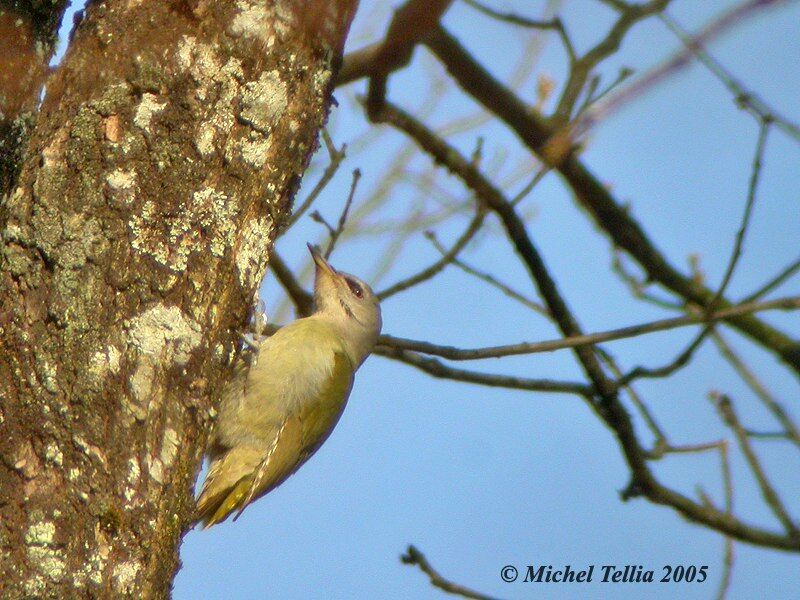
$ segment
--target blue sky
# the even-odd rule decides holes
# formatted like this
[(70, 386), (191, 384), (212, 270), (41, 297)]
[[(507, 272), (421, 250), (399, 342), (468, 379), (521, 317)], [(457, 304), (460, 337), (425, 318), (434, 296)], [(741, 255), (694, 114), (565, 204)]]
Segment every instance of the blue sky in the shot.
[[(361, 369), (343, 419), (321, 450), (289, 481), (248, 508), (237, 522), (187, 534), (181, 553), (183, 567), (175, 581), (174, 598), (442, 598), (421, 573), (397, 560), (410, 542), (418, 546), (445, 577), (499, 598), (712, 598), (722, 573), (722, 537), (642, 500), (621, 503), (617, 492), (627, 485), (628, 472), (613, 437), (579, 398), (494, 389), (432, 379), (401, 364), (372, 356)], [(671, 261), (687, 272), (687, 256), (697, 252), (711, 286), (721, 281), (742, 212), (757, 134), (756, 122), (737, 108), (719, 80), (694, 65), (608, 119), (592, 132), (583, 159), (630, 207)], [(631, 301), (624, 286), (609, 273), (610, 249), (552, 174), (522, 203), (530, 232), (584, 329), (597, 331), (669, 316), (664, 310)], [(448, 344), (478, 346), (555, 338), (553, 326), (453, 268), (430, 283), (384, 302), (384, 333)], [(797, 256), (800, 222), (797, 142), (773, 130), (769, 140), (757, 204), (742, 259), (729, 288), (731, 298), (743, 297)], [(710, 49), (746, 85), (789, 117), (800, 117), (800, 2), (749, 21), (715, 42)], [(676, 444), (729, 437), (705, 396), (711, 389), (729, 393), (754, 429), (775, 426), (709, 343), (690, 366), (668, 381), (644, 382), (638, 387)], [(388, 131), (357, 151), (368, 126), (351, 99), (366, 88), (363, 80), (335, 93), (342, 106), (332, 114), (331, 134), (337, 143), (349, 142), (353, 151), (316, 207), (332, 221), (338, 216), (349, 185), (349, 172), (357, 166), (363, 173), (354, 211), (373, 195), (405, 140)], [(641, 565), (661, 575), (663, 565), (708, 565), (709, 580), (701, 584), (506, 584), (499, 572), (504, 565)], [(331, 263), (373, 282), (379, 290), (437, 258), (421, 234), (412, 236), (380, 279), (380, 257), (390, 244), (389, 235), (355, 236), (338, 246)], [(498, 25), (456, 2), (445, 23), (480, 60), (506, 81), (525, 50), (526, 34)], [(786, 597), (796, 592), (798, 557), (736, 543), (731, 598)], [(636, 26), (621, 50), (600, 71), (612, 79), (622, 65), (642, 70), (677, 50), (679, 43), (657, 19)], [(495, 122), (448, 138), (467, 153), (483, 135), (485, 163), (503, 181), (529, 160), (515, 138)], [(652, 466), (661, 479), (692, 497), (698, 482), (719, 502), (722, 496), (717, 454), (672, 457)], [(418, 156), (408, 164), (412, 176), (391, 189), (390, 200), (351, 228), (358, 229), (407, 216), (412, 210), (435, 211), (436, 203), (417, 185), (429, 171), (429, 160)], [(463, 256), (529, 295), (535, 291), (512, 251), (493, 225)], [(663, 364), (696, 333), (690, 328), (607, 345), (624, 366)], [(443, 75), (433, 59), (418, 49), (412, 67), (390, 79), (390, 98), (410, 110), (418, 109)], [(537, 377), (576, 378), (580, 374), (569, 351), (458, 366)], [(789, 445), (764, 441), (755, 447), (797, 518), (800, 511), (800, 456)], [(798, 419), (798, 384), (774, 360), (734, 333), (729, 340), (751, 358), (751, 365)], [(581, 50), (603, 35), (611, 14), (594, 0), (566, 0), (564, 17)], [(741, 457), (733, 457), (737, 513), (748, 521), (778, 529)], [(298, 269), (310, 265), (304, 242), (322, 239), (322, 227), (305, 217), (276, 244), (281, 255)], [(384, 3), (363, 2), (348, 48), (353, 49), (380, 36), (390, 15)], [(692, 31), (735, 2), (674, 0), (670, 13)], [(552, 38), (519, 94), (532, 99), (538, 73), (563, 82), (563, 56)], [(425, 120), (436, 127), (476, 112), (477, 107), (451, 88)], [(269, 275), (263, 289), (269, 315), (285, 320), (280, 289)], [(493, 6), (538, 16), (546, 2), (494, 1)], [(469, 217), (466, 213), (434, 228), (444, 242), (452, 241)], [(764, 319), (797, 336), (799, 314), (768, 314)], [(459, 200), (467, 197), (457, 182), (439, 170), (436, 181)], [(800, 293), (800, 277), (778, 289), (775, 297)], [(302, 184), (301, 199), (319, 174), (322, 156)]]

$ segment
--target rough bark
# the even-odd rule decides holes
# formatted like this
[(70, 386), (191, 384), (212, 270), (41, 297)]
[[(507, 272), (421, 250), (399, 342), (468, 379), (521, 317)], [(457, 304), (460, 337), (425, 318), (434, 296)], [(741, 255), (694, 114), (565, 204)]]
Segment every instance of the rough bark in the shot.
[(55, 50), (58, 28), (67, 6), (67, 0), (44, 1), (40, 0), (0, 0), (0, 93), (0, 196), (9, 192), (23, 162), (23, 151), (34, 123), (41, 90), (49, 70), (48, 66)]
[(357, 0), (240, 0), (236, 2), (140, 0), (91, 2), (61, 67), (47, 81), (47, 93), (20, 168), (0, 205), (0, 477), (0, 597), (111, 597), (166, 598), (178, 563), (178, 547), (193, 510), (192, 487), (200, 465), (216, 392), (226, 376), (267, 262), (272, 238), (290, 209), (291, 198), (313, 150), (330, 101), (331, 80)]

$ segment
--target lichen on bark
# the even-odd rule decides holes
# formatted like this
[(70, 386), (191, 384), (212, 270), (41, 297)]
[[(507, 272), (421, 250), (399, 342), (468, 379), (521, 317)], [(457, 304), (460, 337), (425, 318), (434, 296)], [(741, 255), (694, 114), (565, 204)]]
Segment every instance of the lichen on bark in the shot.
[(330, 101), (329, 80), (355, 7), (354, 2), (240, 1), (233, 3), (166, 3), (154, 0), (136, 2), (110, 1), (90, 4), (61, 67), (49, 78), (46, 96), (18, 173), (0, 204), (0, 421), (5, 431), (0, 442), (0, 487), (6, 500), (0, 507), (0, 576), (10, 596), (155, 598), (167, 596), (177, 563), (177, 548), (193, 511), (192, 490), (218, 390), (227, 375), (256, 290), (267, 265), (272, 236), (288, 214), (294, 189), (307, 165)]

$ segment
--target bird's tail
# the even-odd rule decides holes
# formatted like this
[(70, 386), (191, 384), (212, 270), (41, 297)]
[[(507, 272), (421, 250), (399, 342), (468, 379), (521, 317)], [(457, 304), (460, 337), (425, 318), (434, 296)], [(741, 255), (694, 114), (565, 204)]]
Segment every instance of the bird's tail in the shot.
[(213, 485), (205, 486), (198, 499), (195, 515), (195, 522), (202, 522), (204, 529), (226, 520), (236, 509), (241, 508), (250, 491), (253, 481), (253, 475), (249, 475), (242, 478), (232, 486), (219, 490), (215, 490)]

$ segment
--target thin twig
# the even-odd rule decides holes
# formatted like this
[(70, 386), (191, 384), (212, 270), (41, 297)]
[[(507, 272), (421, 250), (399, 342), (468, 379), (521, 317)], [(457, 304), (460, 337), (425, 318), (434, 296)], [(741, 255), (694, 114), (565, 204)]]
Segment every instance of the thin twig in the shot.
[(331, 233), (327, 248), (324, 255), (327, 260), (333, 251), (336, 244), (345, 226), (350, 208), (352, 203), (357, 185), (361, 175), (360, 169), (355, 169), (352, 174), (352, 180), (350, 190), (336, 227)]
[(754, 292), (745, 298), (742, 302), (747, 302), (757, 300), (772, 291), (800, 270), (800, 257), (787, 266), (778, 274)]
[[(712, 335), (714, 341), (723, 357), (733, 368), (741, 378), (783, 427), (783, 437), (791, 441), (800, 448), (800, 430), (780, 403), (767, 389), (764, 385), (733, 349), (727, 341), (719, 332), (715, 331)], [(758, 435), (747, 432), (752, 437), (767, 437), (763, 435)]]
[(703, 27), (698, 33), (694, 34), (684, 43), (684, 47), (659, 64), (640, 75), (632, 82), (601, 103), (596, 103), (591, 110), (584, 114), (574, 129), (576, 136), (581, 136), (600, 122), (641, 96), (681, 70), (693, 64), (692, 58), (694, 54), (691, 48), (708, 46), (713, 40), (728, 32), (736, 26), (745, 23), (747, 18), (761, 15), (766, 9), (779, 7), (795, 0), (746, 0), (722, 12)]
[(312, 220), (324, 226), (327, 231), (329, 237), (333, 237), (335, 229), (322, 215), (319, 211), (315, 210), (309, 216)]
[[(545, 341), (466, 349), (389, 336), (381, 336), (381, 343), (393, 347), (442, 357), (451, 360), (476, 360), (524, 354), (531, 354), (592, 345), (613, 340), (623, 339), (705, 322), (710, 319), (714, 322), (742, 314), (770, 310), (795, 310), (800, 308), (800, 295), (771, 301), (736, 306), (719, 311), (710, 316), (700, 313), (655, 321), (597, 333), (572, 336)], [(619, 388), (630, 383), (631, 378), (624, 377), (619, 380)]]
[(550, 171), (551, 169), (547, 164), (538, 169), (537, 171), (531, 179), (514, 197), (510, 199), (510, 203), (515, 206), (521, 202), (538, 184)]
[(663, 458), (666, 454), (690, 454), (706, 452), (719, 449), (724, 440), (715, 440), (717, 441), (692, 444), (683, 444), (679, 445), (665, 444), (661, 446), (656, 445), (654, 449), (647, 453), (649, 459), (656, 460)]
[[(377, 345), (373, 353), (408, 364), (437, 378), (449, 379), (491, 387), (499, 387), (531, 391), (567, 393), (587, 397), (592, 394), (590, 387), (580, 383), (489, 374), (449, 367), (437, 360), (404, 350), (381, 345)], [(313, 296), (303, 289), (290, 270), (277, 253), (271, 254), (271, 266), (279, 282), (289, 295), (300, 316), (306, 316), (312, 313)]]
[[(618, 397), (616, 385), (606, 375), (593, 349), (577, 346), (575, 352), (590, 383), (590, 405), (614, 431), (631, 472), (631, 481), (624, 494), (626, 498), (645, 496), (655, 503), (670, 506), (688, 518), (742, 540), (769, 547), (795, 550), (800, 548), (800, 538), (755, 527), (721, 511), (701, 505), (658, 481), (649, 467), (630, 417)], [(555, 321), (565, 336), (581, 335), (580, 329), (543, 260), (527, 232), (524, 222), (502, 193), (489, 181), (458, 151), (409, 114), (385, 102), (385, 88), (376, 90), (367, 106), (367, 113), (374, 122), (388, 123), (410, 136), (436, 162), (445, 166), (465, 183), (499, 218), (506, 234), (544, 299)], [(426, 42), (438, 55), (444, 55), (449, 72), (454, 74), (462, 67), (470, 71), (457, 74), (459, 83), (485, 105), (490, 89), (479, 90), (479, 82), (491, 81), (491, 77), (480, 69), (466, 52), (441, 29), (426, 38)], [(538, 152), (542, 152), (540, 134), (543, 125), (506, 93), (500, 101), (510, 109), (514, 117), (524, 118), (526, 131), (520, 136)], [(759, 322), (759, 334), (753, 331), (754, 318), (741, 315), (731, 319), (752, 335), (780, 335)], [(570, 180), (574, 177), (591, 177), (581, 164), (577, 172), (573, 154), (557, 168)], [(632, 230), (622, 246), (627, 247), (644, 234), (634, 221)], [(706, 305), (708, 291), (691, 283), (692, 293), (700, 296), (699, 304)], [(620, 209), (604, 190), (603, 202), (612, 202), (612, 210), (604, 218), (615, 218)], [(681, 290), (686, 280), (676, 272), (677, 281), (670, 282)], [(592, 178), (590, 187), (593, 192), (601, 185)], [(670, 268), (659, 254), (657, 261)], [(621, 220), (627, 225), (631, 221), (626, 217)], [(784, 341), (773, 339), (773, 344)]]
[(713, 310), (724, 294), (732, 277), (742, 252), (743, 242), (750, 223), (761, 173), (766, 146), (771, 120), (765, 117), (760, 123), (759, 132), (751, 170), (744, 212), (736, 235), (734, 247), (727, 268), (720, 286), (712, 301), (708, 306), (709, 310)]
[[(615, 384), (605, 375), (594, 350), (577, 346), (575, 352), (591, 384), (592, 392), (590, 405), (614, 431), (631, 472), (631, 481), (623, 494), (626, 499), (636, 496), (645, 496), (653, 502), (670, 506), (689, 518), (742, 540), (775, 548), (800, 549), (800, 539), (790, 535), (774, 533), (748, 524), (718, 510), (702, 506), (680, 493), (660, 483), (649, 468), (630, 417), (617, 396)], [(411, 137), (436, 161), (444, 165), (478, 195), (500, 219), (507, 235), (538, 288), (556, 322), (565, 336), (581, 335), (580, 329), (559, 291), (540, 255), (528, 235), (524, 223), (504, 195), (463, 157), (460, 152), (442, 140), (421, 123), (403, 111), (384, 102), (377, 104), (373, 102), (367, 112), (372, 120), (391, 124)], [(472, 81), (469, 86), (472, 91), (476, 82)], [(437, 46), (437, 55), (443, 50)], [(448, 41), (451, 51), (454, 46)]]
[[(771, 121), (765, 119), (760, 123), (759, 133), (752, 165), (744, 211), (728, 264), (719, 288), (705, 308), (707, 314), (714, 311), (723, 298), (741, 256), (744, 238), (749, 226), (761, 173), (767, 138)], [(673, 360), (669, 363), (660, 367), (652, 368), (637, 366), (622, 378), (626, 383), (638, 378), (661, 378), (670, 376), (690, 362), (691, 358), (714, 328), (715, 322), (709, 320), (705, 326), (688, 346)]]
[(571, 125), (572, 129), (578, 123), (583, 114), (594, 105), (616, 89), (633, 74), (633, 70), (628, 67), (622, 67), (619, 71), (617, 77), (609, 84), (599, 92), (595, 93), (600, 81), (600, 76), (598, 75), (592, 78), (584, 96), (584, 100), (576, 112)]
[(628, 271), (625, 265), (623, 252), (616, 248), (612, 248), (612, 271), (617, 274), (628, 287), (634, 297), (645, 301), (661, 308), (665, 308), (671, 310), (683, 310), (683, 304), (673, 301), (661, 298), (647, 291), (650, 282), (646, 280), (640, 280), (632, 273)]
[(303, 202), (294, 212), (290, 218), (287, 225), (287, 229), (296, 223), (310, 207), (322, 191), (328, 184), (335, 174), (346, 156), (346, 144), (343, 144), (341, 148), (337, 150), (334, 145), (326, 129), (322, 127), (321, 135), (329, 155), (330, 162), (323, 172), (322, 176)]
[(715, 403), (725, 423), (730, 427), (736, 438), (740, 449), (744, 455), (762, 493), (764, 500), (778, 519), (783, 525), (788, 535), (793, 538), (800, 539), (800, 531), (797, 525), (788, 513), (779, 496), (769, 481), (758, 458), (750, 445), (750, 441), (733, 407), (732, 402), (728, 396), (724, 394), (711, 393), (710, 397)]
[(442, 258), (426, 268), (413, 275), (394, 284), (377, 294), (378, 299), (383, 300), (432, 278), (444, 269), (448, 264), (453, 263), (458, 255), (473, 238), (484, 222), (486, 211), (479, 205), (472, 220), (450, 249), (443, 252)]
[(638, 22), (664, 10), (671, 0), (652, 0), (641, 4), (630, 5), (623, 3), (619, 3), (619, 17), (603, 39), (572, 64), (564, 87), (551, 120), (557, 128), (562, 128), (571, 121), (576, 103), (586, 88), (586, 82), (597, 65), (618, 50), (627, 32)]
[(623, 12), (628, 9), (628, 4), (621, 0), (600, 0), (602, 3), (619, 12)]
[(758, 96), (748, 89), (739, 81), (718, 61), (702, 46), (692, 43), (692, 39), (674, 19), (664, 12), (659, 15), (662, 21), (695, 55), (702, 64), (721, 81), (731, 91), (738, 105), (746, 109), (760, 122), (775, 122), (776, 126), (800, 143), (800, 127), (777, 111)]
[[(609, 235), (615, 245), (626, 252), (638, 262), (651, 280), (664, 286), (688, 302), (705, 307), (714, 296), (713, 291), (681, 273), (656, 246), (627, 208), (612, 195), (606, 185), (592, 173), (574, 152), (568, 151), (553, 166), (563, 177), (578, 201), (599, 228)], [(499, 81), (482, 65), (451, 35), (441, 27), (426, 38), (425, 43), (442, 62), (459, 86), (469, 95), (504, 122), (537, 157), (546, 162), (553, 158), (548, 152), (554, 132), (550, 123), (535, 112), (510, 89)], [(730, 323), (763, 347), (776, 355), (795, 372), (800, 373), (800, 344), (792, 337), (751, 315), (742, 315), (732, 319)]]
[[(501, 281), (488, 272), (481, 271), (459, 259), (455, 257), (449, 262), (463, 271), (485, 282), (499, 290), (505, 295), (515, 300), (524, 306), (538, 313), (550, 317), (546, 309), (540, 304), (535, 302)], [(438, 240), (433, 232), (428, 232), (426, 236), (440, 253), (444, 256), (447, 251)]]
[(465, 3), (482, 13), (495, 19), (508, 23), (524, 27), (539, 29), (548, 29), (556, 31), (566, 52), (570, 64), (573, 64), (577, 58), (576, 52), (572, 42), (561, 19), (557, 16), (547, 20), (540, 20), (528, 18), (511, 12), (501, 12), (480, 3), (475, 0), (464, 0)]
[(382, 356), (400, 361), (416, 368), (436, 378), (448, 379), (490, 387), (497, 387), (538, 392), (548, 392), (572, 394), (588, 398), (592, 393), (591, 387), (582, 383), (542, 379), (536, 379), (496, 374), (491, 374), (455, 368), (444, 364), (438, 360), (406, 350), (385, 345), (379, 339), (379, 345), (375, 348), (374, 353)]
[[(549, 39), (548, 36), (535, 35), (530, 37), (525, 45), (520, 50), (520, 62), (513, 70), (508, 79), (508, 88), (518, 92), (523, 89), (531, 74), (535, 69), (543, 49)], [(437, 128), (437, 134), (443, 136), (453, 135), (474, 129), (491, 121), (494, 115), (487, 110), (479, 109), (471, 114), (453, 119), (444, 125)], [(566, 0), (547, 0), (542, 8), (540, 19), (545, 20), (554, 18), (561, 9)], [(542, 98), (537, 91), (537, 104)], [(419, 113), (420, 118), (426, 116)]]
[(748, 428), (744, 430), (749, 438), (754, 439), (781, 441), (786, 441), (791, 439), (787, 433), (783, 432), (759, 431), (753, 430)]
[(300, 317), (311, 315), (314, 302), (313, 296), (304, 289), (296, 279), (288, 266), (274, 249), (270, 257), (270, 269), (289, 296), (294, 304)]
[(492, 597), (477, 592), (459, 584), (454, 583), (442, 577), (430, 564), (422, 552), (420, 552), (414, 545), (409, 545), (405, 554), (400, 557), (402, 563), (408, 565), (415, 565), (419, 567), (421, 571), (427, 575), (431, 584), (447, 593), (456, 595), (475, 600), (497, 600)]
[[(436, 161), (441, 163), (462, 180), (491, 211), (497, 215), (503, 227), (505, 234), (534, 282), (553, 320), (565, 336), (582, 335), (581, 329), (551, 275), (541, 255), (528, 234), (525, 224), (516, 210), (501, 191), (468, 161), (458, 150), (433, 133), (429, 128), (404, 111), (382, 99), (380, 105), (375, 97), (367, 107), (367, 113), (371, 120), (389, 124), (410, 136)], [(591, 347), (575, 346), (574, 352), (597, 394), (591, 405), (606, 422), (618, 428), (618, 435), (630, 442), (629, 450), (638, 445), (629, 417), (616, 397), (616, 389), (612, 381), (606, 376), (598, 359)], [(637, 454), (631, 457), (642, 477), (651, 477), (641, 456)]]
[[(723, 440), (720, 446), (720, 455), (725, 501), (725, 510), (727, 514), (732, 515), (734, 498), (733, 493), (733, 480), (729, 457), (729, 450), (727, 441)], [(725, 536), (722, 575), (717, 593), (717, 600), (723, 600), (726, 596), (732, 580), (732, 575), (734, 559), (734, 539), (730, 536)]]
[[(659, 449), (668, 447), (669, 443), (662, 427), (659, 425), (654, 416), (638, 393), (632, 385), (629, 385), (624, 387), (629, 398), (639, 412), (648, 427), (655, 438), (654, 447), (648, 454), (648, 458), (653, 458)], [(597, 351), (600, 356), (611, 372), (613, 376), (618, 378), (622, 376), (622, 372), (611, 354), (603, 348), (598, 346)]]

